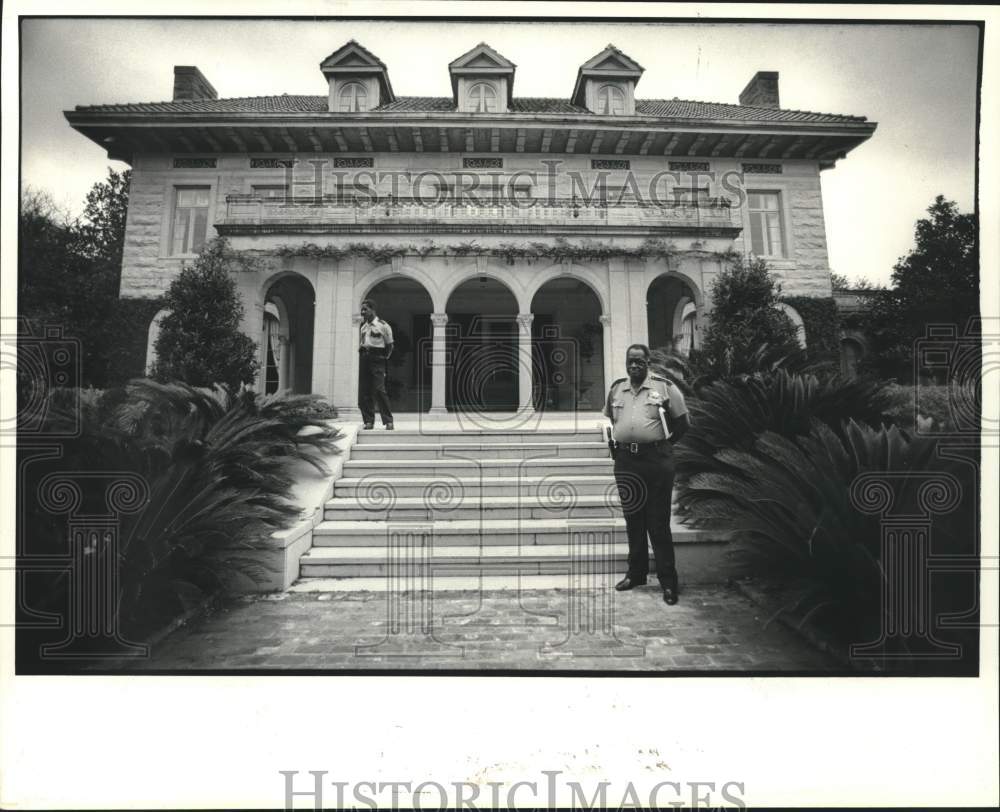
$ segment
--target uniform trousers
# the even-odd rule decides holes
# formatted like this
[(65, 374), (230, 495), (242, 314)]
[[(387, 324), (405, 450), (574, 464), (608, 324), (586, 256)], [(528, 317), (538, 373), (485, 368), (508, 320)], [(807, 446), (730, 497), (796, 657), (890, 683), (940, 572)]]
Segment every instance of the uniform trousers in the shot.
[(386, 360), (384, 351), (361, 350), (360, 355), (359, 408), (361, 412), (364, 424), (369, 425), (374, 423), (374, 410), (377, 405), (383, 424), (387, 425), (393, 422), (393, 417), (386, 388)]
[(627, 575), (634, 580), (645, 580), (649, 571), (649, 555), (647, 539), (652, 543), (657, 576), (662, 586), (678, 586), (670, 521), (672, 494), (675, 471), (672, 446), (664, 443), (658, 447), (645, 449), (638, 454), (632, 454), (625, 448), (616, 449), (614, 471), (625, 520), (629, 547)]

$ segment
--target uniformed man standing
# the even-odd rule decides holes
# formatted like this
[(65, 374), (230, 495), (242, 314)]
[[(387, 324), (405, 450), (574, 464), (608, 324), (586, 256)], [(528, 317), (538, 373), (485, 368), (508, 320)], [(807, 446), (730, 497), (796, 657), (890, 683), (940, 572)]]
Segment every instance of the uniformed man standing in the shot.
[(604, 413), (613, 423), (613, 439), (610, 445), (615, 461), (615, 477), (625, 517), (629, 548), (627, 574), (615, 587), (620, 592), (646, 584), (649, 567), (648, 536), (653, 548), (657, 574), (665, 602), (673, 606), (678, 600), (678, 583), (670, 525), (670, 515), (674, 474), (673, 447), (689, 428), (687, 411), (681, 391), (665, 378), (648, 372), (650, 350), (646, 345), (634, 344), (628, 348), (626, 358), (627, 377), (614, 382), (610, 388)]
[(363, 319), (361, 327), (360, 357), (359, 405), (365, 429), (374, 429), (374, 400), (377, 404), (382, 421), (386, 429), (393, 430), (393, 419), (386, 388), (386, 367), (393, 348), (393, 337), (391, 327), (376, 316), (375, 303), (370, 299), (366, 299), (361, 304), (360, 312)]

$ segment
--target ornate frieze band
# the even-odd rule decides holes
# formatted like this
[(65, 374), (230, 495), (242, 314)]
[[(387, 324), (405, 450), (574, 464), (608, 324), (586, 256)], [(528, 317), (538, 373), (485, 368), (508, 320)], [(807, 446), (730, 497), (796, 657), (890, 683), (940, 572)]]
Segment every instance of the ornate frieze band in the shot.
[(185, 158), (173, 158), (173, 168), (178, 169), (213, 169), (217, 167), (217, 159), (213, 157)]
[(669, 161), (669, 171), (702, 171), (706, 172), (710, 170), (710, 166), (709, 162), (684, 161)]
[(591, 169), (616, 170), (630, 170), (630, 161), (626, 160), (602, 159), (591, 159)]
[(503, 169), (503, 158), (463, 158), (463, 168), (468, 169)]
[(782, 174), (782, 164), (752, 163), (742, 163), (742, 170), (744, 174)]
[(374, 158), (368, 157), (334, 157), (334, 168), (374, 168)]
[(273, 169), (292, 168), (295, 163), (295, 159), (291, 158), (250, 158), (250, 169)]

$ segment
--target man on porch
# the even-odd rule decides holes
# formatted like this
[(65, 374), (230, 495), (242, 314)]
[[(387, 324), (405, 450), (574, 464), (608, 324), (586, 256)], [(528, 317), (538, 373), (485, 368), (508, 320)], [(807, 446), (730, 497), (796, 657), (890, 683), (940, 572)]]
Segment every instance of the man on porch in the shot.
[(391, 326), (376, 316), (375, 303), (370, 299), (365, 299), (361, 304), (360, 312), (363, 319), (361, 327), (359, 405), (362, 414), (364, 429), (374, 429), (374, 404), (377, 403), (383, 424), (388, 431), (393, 429), (393, 417), (386, 388), (386, 363), (391, 355), (393, 347), (393, 336)]

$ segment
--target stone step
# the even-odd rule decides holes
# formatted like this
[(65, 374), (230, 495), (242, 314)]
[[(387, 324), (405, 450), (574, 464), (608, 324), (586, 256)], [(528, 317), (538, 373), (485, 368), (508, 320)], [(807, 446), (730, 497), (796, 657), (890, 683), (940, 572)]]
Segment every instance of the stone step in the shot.
[(612, 473), (592, 475), (567, 475), (560, 472), (539, 476), (481, 476), (476, 472), (460, 475), (443, 473), (438, 476), (393, 476), (378, 474), (361, 478), (345, 477), (336, 481), (334, 494), (336, 498), (364, 497), (365, 493), (374, 493), (373, 489), (389, 491), (398, 498), (417, 497), (453, 499), (465, 496), (520, 496), (561, 501), (568, 496), (603, 495), (616, 486)]
[(540, 472), (570, 476), (602, 474), (608, 476), (613, 476), (613, 461), (606, 455), (602, 458), (565, 458), (511, 459), (433, 459), (400, 460), (396, 459), (350, 460), (344, 463), (343, 473), (345, 477), (358, 478), (383, 474), (402, 475), (409, 473), (419, 476), (433, 476), (441, 474), (451, 474), (461, 478), (483, 476), (526, 476), (536, 475)]
[(600, 430), (595, 426), (589, 425), (585, 428), (547, 429), (516, 428), (509, 430), (475, 430), (443, 429), (432, 424), (418, 429), (397, 429), (388, 432), (379, 426), (373, 430), (362, 430), (357, 433), (356, 446), (411, 444), (443, 444), (448, 445), (456, 443), (479, 442), (492, 444), (548, 443), (562, 444), (578, 442), (593, 442), (601, 439)]
[(385, 460), (388, 451), (394, 460), (426, 460), (459, 459), (473, 460), (490, 459), (563, 458), (609, 459), (607, 445), (603, 442), (574, 442), (570, 443), (538, 442), (497, 443), (464, 441), (444, 444), (426, 443), (399, 443), (389, 447), (375, 443), (369, 444), (365, 443), (355, 444), (350, 451), (350, 460)]
[[(423, 589), (440, 576), (561, 575), (612, 575), (625, 572), (627, 564), (627, 543), (591, 546), (581, 549), (565, 544), (526, 546), (497, 546), (475, 545), (434, 547), (426, 559), (420, 549), (397, 549), (390, 563), (386, 549), (378, 547), (314, 547), (300, 559), (300, 579), (323, 578), (371, 578), (380, 576), (390, 578), (402, 589)], [(683, 582), (717, 583), (739, 574), (742, 569), (738, 562), (727, 560), (725, 542), (679, 542), (675, 544), (676, 566)], [(651, 556), (651, 573), (656, 568)], [(655, 575), (649, 579), (655, 584)]]
[(542, 499), (532, 496), (460, 496), (452, 500), (445, 492), (437, 494), (441, 498), (427, 497), (395, 497), (391, 490), (375, 483), (362, 498), (340, 497), (326, 501), (324, 520), (383, 521), (472, 520), (518, 520), (525, 522), (541, 519), (612, 519), (622, 516), (617, 494), (610, 482), (607, 493), (600, 495), (567, 495), (555, 488), (550, 498)]
[[(437, 575), (428, 583), (432, 592), (504, 592), (549, 591), (557, 589), (585, 588), (582, 577), (575, 575), (500, 575), (480, 574), (471, 576)], [(388, 592), (393, 588), (391, 580), (384, 576), (364, 577), (311, 577), (301, 578), (290, 587), (289, 591), (299, 593)], [(618, 577), (608, 575), (607, 581), (609, 589)], [(650, 583), (655, 585), (655, 578)]]
[[(474, 544), (494, 546), (568, 545), (572, 534), (596, 534), (599, 538), (609, 534), (616, 543), (626, 541), (624, 518), (599, 521), (571, 522), (561, 519), (534, 520), (519, 526), (508, 520), (468, 520), (407, 523), (378, 521), (323, 521), (313, 529), (313, 547), (379, 547), (384, 549), (390, 536), (405, 534), (432, 534), (434, 547), (463, 546)], [(671, 531), (675, 543), (719, 540), (706, 531), (692, 529), (677, 523), (671, 523)]]

